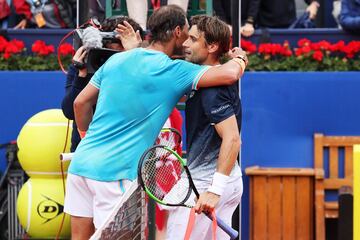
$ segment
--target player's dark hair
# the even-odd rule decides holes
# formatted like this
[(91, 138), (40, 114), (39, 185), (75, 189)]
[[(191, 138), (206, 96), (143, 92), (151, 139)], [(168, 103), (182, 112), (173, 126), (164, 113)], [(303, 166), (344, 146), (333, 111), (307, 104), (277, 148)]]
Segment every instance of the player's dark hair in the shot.
[(147, 23), (147, 28), (150, 32), (150, 41), (155, 42), (159, 41), (160, 42), (168, 42), (172, 37), (172, 32), (178, 25), (182, 30), (186, 23), (186, 14), (183, 9), (176, 5), (167, 5), (162, 7), (161, 7), (155, 11), (150, 17)]
[(123, 24), (124, 21), (127, 21), (133, 28), (135, 32), (136, 32), (138, 29), (142, 39), (144, 38), (144, 32), (140, 25), (131, 18), (127, 16), (120, 15), (117, 15), (107, 18), (103, 21), (101, 26), (102, 26), (101, 30), (105, 32), (109, 32), (113, 31), (117, 28), (118, 24)]

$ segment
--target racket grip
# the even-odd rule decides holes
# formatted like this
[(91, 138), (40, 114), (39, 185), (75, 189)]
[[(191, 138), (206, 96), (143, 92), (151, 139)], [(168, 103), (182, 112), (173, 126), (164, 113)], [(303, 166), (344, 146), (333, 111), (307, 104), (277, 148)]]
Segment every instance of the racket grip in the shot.
[(70, 161), (72, 158), (73, 157), (73, 153), (61, 153), (60, 156), (60, 160), (64, 162), (65, 161)]
[[(237, 238), (239, 234), (238, 231), (237, 231), (227, 224), (221, 219), (217, 217), (216, 216), (216, 221), (219, 227), (230, 236), (230, 239), (232, 240)], [(212, 220), (212, 216), (207, 214), (206, 215)]]

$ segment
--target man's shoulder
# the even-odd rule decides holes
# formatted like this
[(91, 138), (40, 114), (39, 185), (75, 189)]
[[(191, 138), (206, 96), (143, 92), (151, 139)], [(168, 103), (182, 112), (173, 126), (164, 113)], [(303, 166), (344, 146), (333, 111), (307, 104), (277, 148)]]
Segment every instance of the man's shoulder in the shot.
[[(211, 108), (217, 107), (216, 108), (220, 106), (220, 109), (224, 109), (229, 107), (232, 106), (237, 106), (240, 100), (238, 88), (236, 85), (231, 85), (229, 86), (221, 86), (217, 87), (205, 88), (201, 89), (201, 90), (198, 95), (201, 97), (202, 107), (208, 111), (216, 111), (215, 110)], [(215, 114), (215, 112), (210, 113)]]
[(113, 54), (113, 56), (122, 57), (126, 57), (142, 54), (146, 53), (145, 52), (143, 48), (135, 48), (125, 51), (121, 51), (117, 53)]
[(185, 60), (180, 59), (176, 59), (172, 60), (170, 59), (172, 63), (173, 64), (186, 69), (192, 70), (196, 70), (202, 72), (210, 68), (210, 66), (196, 64)]
[(213, 98), (217, 96), (224, 96), (229, 95), (230, 98), (231, 96), (230, 92), (235, 91), (236, 91), (236, 87), (235, 85), (231, 85), (229, 86), (219, 86), (204, 88), (199, 89), (198, 95), (199, 93), (202, 97), (203, 98)]

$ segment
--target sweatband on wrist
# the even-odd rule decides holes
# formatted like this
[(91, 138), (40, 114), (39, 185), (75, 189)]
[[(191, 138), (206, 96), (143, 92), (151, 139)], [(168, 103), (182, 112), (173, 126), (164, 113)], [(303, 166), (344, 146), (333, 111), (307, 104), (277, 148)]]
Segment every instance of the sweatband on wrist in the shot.
[(78, 129), (78, 133), (79, 133), (81, 139), (83, 139), (85, 136), (86, 135), (86, 131), (81, 131), (83, 130)]
[(231, 60), (235, 62), (240, 66), (241, 74), (242, 74), (244, 73), (244, 69), (246, 66), (245, 62), (238, 58), (232, 58)]
[(209, 187), (207, 191), (210, 192), (211, 192), (220, 196), (222, 195), (226, 187), (228, 182), (229, 176), (223, 174), (216, 171), (213, 177), (212, 185)]

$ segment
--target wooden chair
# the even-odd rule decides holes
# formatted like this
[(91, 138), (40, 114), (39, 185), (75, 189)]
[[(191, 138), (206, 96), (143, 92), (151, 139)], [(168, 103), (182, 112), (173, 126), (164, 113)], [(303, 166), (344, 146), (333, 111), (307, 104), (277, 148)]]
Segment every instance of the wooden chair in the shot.
[[(360, 137), (350, 136), (325, 136), (322, 134), (316, 133), (314, 136), (314, 154), (315, 184), (315, 212), (316, 240), (325, 240), (325, 218), (338, 218), (338, 205), (337, 201), (325, 201), (325, 193), (329, 190), (338, 190), (343, 186), (348, 186), (352, 187), (353, 183), (353, 146), (356, 144), (360, 144)], [(344, 174), (340, 174), (345, 177), (340, 177), (339, 172), (339, 152), (344, 151)], [(324, 150), (328, 150), (329, 160), (325, 162), (324, 155)], [(329, 174), (324, 174), (324, 169), (328, 169)], [(328, 162), (327, 166), (323, 165)]]

